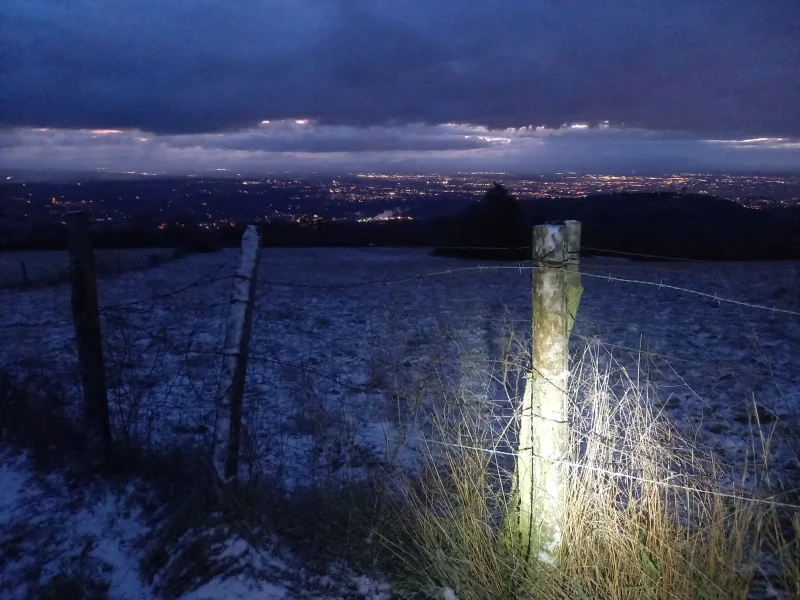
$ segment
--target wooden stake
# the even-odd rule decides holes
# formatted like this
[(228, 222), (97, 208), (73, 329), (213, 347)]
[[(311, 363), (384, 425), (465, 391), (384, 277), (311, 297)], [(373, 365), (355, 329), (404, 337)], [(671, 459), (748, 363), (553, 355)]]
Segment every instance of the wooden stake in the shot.
[(563, 225), (542, 225), (533, 228), (533, 310), (532, 371), (528, 378), (522, 408), (516, 469), (515, 486), (518, 499), (518, 535), (529, 558), (553, 563), (556, 559), (560, 542), (562, 514), (566, 490), (565, 471), (560, 462), (567, 456), (569, 433), (567, 420), (568, 324), (566, 275), (567, 249), (567, 227)]
[(230, 309), (223, 352), (223, 360), (215, 426), (213, 461), (214, 471), (219, 482), (226, 484), (236, 479), (238, 474), (239, 445), (241, 426), (241, 416), (250, 337), (252, 326), (252, 319), (259, 255), (259, 239), (257, 227), (250, 225), (244, 234), (239, 264), (235, 277), (231, 298)]
[(66, 214), (69, 233), (70, 272), (72, 287), (71, 301), (84, 398), (84, 418), (85, 432), (90, 446), (101, 461), (108, 461), (111, 454), (111, 436), (99, 313), (94, 258), (91, 245), (88, 213), (84, 211), (75, 211)]

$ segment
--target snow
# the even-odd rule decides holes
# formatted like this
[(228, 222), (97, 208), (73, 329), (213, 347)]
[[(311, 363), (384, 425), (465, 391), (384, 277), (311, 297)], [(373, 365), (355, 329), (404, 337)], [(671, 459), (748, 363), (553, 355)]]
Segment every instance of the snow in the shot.
[[(3, 576), (0, 580), (0, 596), (11, 598), (32, 596), (33, 590), (46, 585), (58, 574), (94, 575), (107, 584), (110, 597), (121, 600), (148, 600), (153, 597), (140, 581), (138, 570), (129, 553), (134, 541), (146, 529), (139, 520), (137, 511), (127, 509), (122, 496), (103, 490), (94, 498), (76, 494), (64, 476), (54, 473), (43, 475), (32, 472), (24, 456), (13, 456), (3, 453), (0, 457), (0, 488), (3, 494), (0, 506), (0, 556), (4, 565)], [(30, 573), (34, 572), (41, 567), (38, 577), (31, 581)]]
[[(505, 395), (481, 375), (467, 375), (465, 365), (492, 372), (507, 328), (530, 335), (530, 271), (505, 262), (466, 272), (457, 269), (475, 264), (431, 255), (427, 249), (269, 249), (261, 251), (245, 398), (243, 438), (252, 467), (288, 491), (335, 477), (345, 480), (369, 478), (376, 467), (416, 467), (415, 417), (431, 410), (449, 382), (479, 398), (496, 399)], [(763, 432), (774, 426), (769, 464), (786, 484), (800, 480), (797, 458), (800, 394), (800, 319), (794, 316), (716, 302), (669, 289), (583, 277), (584, 291), (570, 347), (576, 351), (590, 339), (599, 339), (630, 365), (643, 356), (665, 403), (665, 414), (685, 431), (715, 449), (721, 459), (738, 461), (754, 454), (751, 436), (760, 436), (748, 420), (755, 401), (760, 407)], [(208, 442), (212, 430), (231, 282), (239, 257), (238, 249), (191, 257), (98, 282), (114, 424), (147, 445)], [(0, 363), (35, 382), (58, 380), (69, 398), (79, 397), (68, 287), (0, 292)], [(583, 258), (584, 272), (665, 283), (753, 303), (796, 310), (800, 304), (799, 263), (672, 263)], [(397, 284), (357, 283), (405, 279)], [(436, 277), (416, 277), (437, 271)]]
[(450, 588), (444, 588), (442, 591), (442, 596), (443, 600), (458, 600), (458, 599), (454, 591)]
[(285, 587), (266, 583), (255, 584), (250, 580), (237, 577), (223, 580), (216, 579), (206, 584), (184, 596), (182, 600), (220, 600), (226, 598), (248, 600), (282, 600), (286, 598), (287, 591)]
[(14, 507), (23, 494), (26, 478), (24, 472), (20, 471), (19, 466), (21, 461), (18, 459), (9, 464), (4, 464), (0, 465), (0, 481), (2, 481), (0, 488), (0, 523), (7, 525), (10, 521), (12, 517)]
[[(261, 250), (243, 416), (242, 477), (254, 472), (286, 492), (322, 483), (370, 480), (419, 467), (430, 417), (453, 391), (478, 403), (507, 405), (505, 390), (496, 384), (499, 356), (509, 329), (529, 339), (531, 323), (531, 273), (526, 264), (492, 263), (482, 270), (457, 271), (475, 264), (431, 255), (427, 249), (269, 249)], [(788, 489), (800, 487), (800, 317), (717, 302), (674, 290), (587, 277), (570, 346), (576, 352), (589, 341), (600, 339), (627, 368), (644, 359), (666, 415), (681, 431), (712, 449), (723, 464), (757, 460), (769, 467), (772, 481)], [(125, 431), (146, 447), (211, 443), (232, 281), (240, 255), (237, 249), (187, 257), (148, 270), (131, 272), (98, 281), (112, 420), (116, 431)], [(104, 576), (118, 598), (150, 598), (151, 590), (140, 583), (133, 543), (144, 527), (138, 515), (127, 510), (126, 492), (98, 491), (73, 507), (57, 489), (70, 487), (56, 476), (34, 478), (20, 458), (7, 458), (0, 467), (0, 522), (7, 533), (18, 523), (53, 529), (39, 545), (48, 562), (43, 577), (79, 561), (83, 535), (93, 538), (90, 567)], [(76, 417), (81, 411), (68, 286), (0, 292), (0, 366), (35, 389), (48, 390), (56, 384)], [(664, 283), (751, 303), (800, 310), (800, 263), (639, 263), (621, 259), (583, 258), (583, 272)], [(212, 580), (185, 596), (194, 600), (225, 598), (340, 597), (365, 585), (377, 600), (389, 592), (381, 584), (344, 572), (314, 577), (268, 549), (250, 548), (241, 556), (254, 571), (266, 564), (270, 577), (241, 576)], [(19, 563), (2, 581), (15, 581), (27, 565)], [(759, 449), (761, 433), (772, 439), (768, 457)], [(236, 539), (228, 552), (244, 549)]]
[(551, 249), (548, 251), (552, 252), (562, 244), (562, 236), (565, 231), (561, 225), (546, 225), (546, 231), (545, 236), (543, 239), (543, 249)]
[[(116, 600), (157, 600), (161, 596), (142, 579), (139, 568), (144, 546), (141, 542), (151, 525), (138, 508), (135, 497), (150, 493), (143, 484), (130, 484), (121, 490), (95, 482), (76, 487), (65, 473), (54, 472), (46, 474), (34, 471), (25, 456), (1, 452), (0, 459), (0, 561), (3, 567), (0, 583), (0, 597), (9, 599), (39, 597), (59, 577), (69, 576), (107, 590), (109, 598)], [(389, 584), (355, 573), (343, 565), (332, 564), (329, 573), (320, 575), (310, 572), (273, 539), (268, 538), (262, 548), (257, 548), (233, 535), (218, 548), (217, 559), (233, 559), (232, 576), (218, 575), (181, 596), (177, 600), (269, 600), (303, 598), (345, 599), (357, 592), (369, 600), (389, 600)]]

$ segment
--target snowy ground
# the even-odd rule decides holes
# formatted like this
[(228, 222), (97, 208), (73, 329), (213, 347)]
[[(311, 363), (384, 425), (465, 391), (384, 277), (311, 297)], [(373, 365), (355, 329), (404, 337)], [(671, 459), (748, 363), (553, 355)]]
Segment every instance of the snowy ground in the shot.
[[(246, 449), (250, 467), (278, 479), (287, 489), (333, 475), (360, 475), (366, 463), (412, 463), (415, 429), (409, 425), (411, 411), (429, 400), (425, 392), (439, 391), (443, 377), (480, 394), (484, 380), (465, 383), (459, 374), (464, 363), (493, 371), (508, 326), (526, 335), (530, 320), (530, 271), (505, 264), (476, 270), (474, 263), (429, 256), (426, 250), (372, 249), (265, 249), (262, 253), (245, 411)], [(598, 337), (623, 361), (644, 349), (669, 417), (683, 431), (699, 437), (732, 463), (741, 459), (752, 445), (752, 414), (756, 404), (764, 433), (772, 431), (772, 462), (784, 481), (800, 480), (797, 457), (800, 402), (800, 316), (722, 303), (669, 289), (587, 277), (572, 344), (577, 351), (587, 338)], [(99, 281), (110, 393), (115, 424), (147, 445), (179, 439), (206, 439), (211, 422), (222, 339), (236, 251), (189, 257), (158, 267)], [(0, 362), (32, 377), (60, 379), (74, 396), (77, 382), (68, 288), (0, 293)], [(584, 272), (676, 285), (740, 301), (800, 310), (800, 264), (790, 262), (756, 263), (636, 263), (622, 259), (584, 259)], [(367, 283), (386, 279), (403, 280), (395, 283)], [(501, 393), (484, 387), (483, 394)]]
[[(385, 476), (398, 467), (412, 468), (419, 463), (420, 415), (433, 413), (444, 392), (454, 387), (481, 401), (502, 401), (505, 391), (491, 381), (510, 327), (524, 337), (530, 330), (530, 270), (511, 264), (492, 263), (480, 270), (475, 263), (431, 256), (423, 249), (266, 249), (262, 251), (244, 411), (243, 471), (258, 475), (287, 491), (318, 483)], [(800, 488), (800, 316), (725, 303), (675, 290), (588, 276), (571, 345), (578, 352), (588, 339), (601, 339), (625, 365), (644, 357), (668, 418), (687, 435), (712, 448), (722, 462), (736, 464), (762, 457), (760, 435), (771, 439), (768, 467), (773, 485)], [(209, 441), (228, 301), (238, 252), (229, 249), (217, 254), (190, 256), (158, 267), (100, 280), (99, 287), (112, 417), (118, 435), (130, 435), (146, 447)], [(68, 286), (0, 293), (0, 366), (42, 391), (57, 381), (77, 411), (78, 385)], [(581, 265), (586, 274), (665, 283), (743, 302), (800, 311), (800, 263), (667, 263), (585, 258)], [(8, 462), (3, 473), (4, 518), (25, 519), (43, 482), (26, 483), (23, 467)], [(101, 538), (87, 552), (109, 557), (112, 587), (120, 576), (114, 558), (141, 525), (132, 514), (112, 538)], [(74, 531), (100, 531), (105, 509), (114, 513), (124, 493), (93, 504), (99, 516), (75, 515)], [(208, 598), (235, 597), (227, 591), (208, 593)], [(797, 504), (796, 493), (781, 498)]]
[[(35, 600), (68, 599), (149, 600), (158, 598), (158, 578), (148, 584), (140, 571), (145, 539), (154, 521), (143, 516), (141, 496), (152, 493), (145, 486), (128, 483), (125, 487), (73, 481), (63, 472), (42, 473), (32, 470), (26, 456), (0, 452), (0, 597)], [(231, 532), (211, 553), (215, 561), (226, 566), (227, 577), (213, 577), (180, 596), (179, 600), (229, 600), (340, 599), (389, 600), (388, 585), (357, 574), (335, 563), (323, 574), (307, 569), (285, 548), (271, 537), (257, 548)]]

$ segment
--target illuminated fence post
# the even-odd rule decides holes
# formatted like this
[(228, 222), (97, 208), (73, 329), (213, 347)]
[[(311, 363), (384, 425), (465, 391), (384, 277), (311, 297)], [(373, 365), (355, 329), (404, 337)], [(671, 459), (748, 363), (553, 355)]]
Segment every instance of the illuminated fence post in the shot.
[(532, 371), (529, 375), (523, 400), (514, 485), (517, 496), (517, 535), (530, 558), (553, 562), (556, 558), (560, 541), (562, 514), (566, 491), (566, 472), (560, 461), (566, 457), (569, 444), (569, 432), (567, 420), (568, 332), (571, 326), (567, 299), (568, 225), (541, 225), (533, 228), (533, 312)]
[(228, 483), (237, 477), (241, 423), (241, 416), (253, 312), (254, 298), (259, 255), (259, 237), (256, 226), (250, 225), (244, 234), (242, 242), (242, 250), (232, 290), (229, 315), (223, 352), (223, 358), (219, 392), (217, 402), (214, 435), (213, 466), (219, 482)]
[(72, 288), (71, 301), (84, 399), (84, 424), (89, 444), (93, 451), (106, 461), (111, 455), (111, 437), (99, 314), (95, 265), (91, 244), (88, 213), (84, 211), (75, 211), (66, 214), (69, 234), (70, 273)]

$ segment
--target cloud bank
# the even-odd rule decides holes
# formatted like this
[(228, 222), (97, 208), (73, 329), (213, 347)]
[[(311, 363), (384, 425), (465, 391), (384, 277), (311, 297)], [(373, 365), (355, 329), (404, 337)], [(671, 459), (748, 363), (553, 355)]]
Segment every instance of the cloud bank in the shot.
[(251, 127), (263, 120), (309, 118), (327, 125), (373, 126), (455, 122), (499, 128), (604, 121), (641, 129), (778, 137), (800, 136), (800, 38), (797, 34), (800, 6), (795, 0), (751, 1), (678, 0), (575, 2), (562, 0), (498, 1), (474, 0), (236, 0), (138, 0), (8, 0), (3, 5), (4, 68), (1, 75), (0, 123), (6, 126), (135, 129), (161, 134), (226, 132)]
[(635, 170), (650, 172), (680, 171), (795, 171), (800, 163), (800, 141), (793, 138), (703, 138), (683, 133), (655, 133), (647, 130), (575, 126), (553, 129), (543, 127), (496, 130), (469, 124), (416, 125), (385, 127), (333, 126), (290, 120), (275, 122), (233, 133), (156, 135), (136, 130), (17, 128), (0, 133), (0, 153), (4, 166), (29, 169), (55, 168), (75, 170), (100, 169), (172, 173), (186, 173), (209, 169), (228, 169), (260, 174), (289, 170), (313, 170), (333, 173), (358, 170), (431, 172), (494, 171), (533, 173), (560, 171), (629, 172)]
[(183, 172), (208, 166), (266, 171), (283, 169), (466, 170), (797, 170), (800, 133), (800, 4), (795, 0), (675, 0), (582, 2), (566, 0), (290, 0), (138, 0), (8, 0), (0, 6), (0, 161), (6, 166), (133, 169)]

